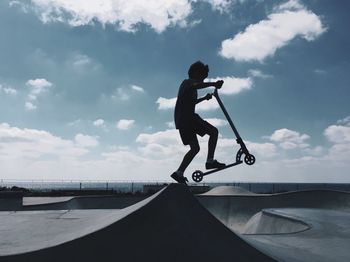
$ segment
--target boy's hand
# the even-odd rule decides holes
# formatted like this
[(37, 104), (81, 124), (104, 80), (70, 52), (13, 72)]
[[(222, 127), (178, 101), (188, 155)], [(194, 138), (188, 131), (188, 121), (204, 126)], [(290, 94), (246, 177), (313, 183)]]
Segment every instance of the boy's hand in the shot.
[(223, 80), (219, 80), (215, 82), (215, 88), (220, 89), (222, 86), (224, 82)]
[(207, 100), (213, 99), (212, 98), (212, 94), (208, 93), (204, 98)]

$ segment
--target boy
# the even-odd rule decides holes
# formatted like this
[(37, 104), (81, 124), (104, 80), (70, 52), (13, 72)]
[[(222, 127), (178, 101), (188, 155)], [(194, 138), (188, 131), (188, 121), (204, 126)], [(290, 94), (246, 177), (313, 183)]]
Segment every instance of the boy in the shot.
[(203, 82), (204, 79), (208, 77), (209, 70), (208, 65), (204, 65), (200, 60), (191, 65), (188, 71), (189, 79), (184, 80), (180, 86), (177, 98), (174, 117), (175, 119), (175, 125), (179, 132), (184, 145), (189, 145), (190, 149), (184, 157), (182, 162), (177, 170), (170, 176), (179, 183), (182, 183), (186, 184), (187, 178), (183, 175), (185, 170), (199, 151), (200, 149), (197, 137), (197, 134), (201, 136), (208, 134), (210, 137), (208, 143), (208, 152), (206, 166), (207, 169), (211, 169), (224, 167), (226, 165), (214, 159), (214, 154), (217, 142), (218, 134), (218, 129), (202, 119), (199, 115), (195, 113), (195, 108), (196, 104), (212, 98), (212, 95), (210, 94), (198, 99), (197, 89), (207, 88), (213, 86), (218, 89), (222, 87), (223, 82), (222, 80), (214, 82)]

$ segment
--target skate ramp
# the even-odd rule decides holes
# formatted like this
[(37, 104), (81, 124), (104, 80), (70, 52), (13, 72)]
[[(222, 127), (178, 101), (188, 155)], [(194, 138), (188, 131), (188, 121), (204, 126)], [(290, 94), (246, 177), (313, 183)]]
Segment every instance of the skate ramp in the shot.
[(243, 234), (255, 234), (253, 235), (262, 234), (289, 234), (302, 232), (311, 228), (311, 226), (301, 220), (295, 218), (291, 216), (283, 215), (270, 209), (265, 209), (251, 217), (244, 227)]
[(311, 191), (302, 191), (268, 195), (243, 195), (219, 196), (197, 195), (197, 198), (201, 204), (205, 207), (219, 220), (230, 229), (238, 233), (244, 233), (244, 229), (246, 224), (249, 220), (253, 216), (264, 209), (281, 208), (312, 208), (336, 210), (350, 212), (350, 194), (345, 192), (324, 190), (313, 190)]
[(24, 194), (23, 192), (18, 192), (6, 191), (4, 192), (0, 192), (0, 211), (15, 210), (17, 210), (21, 209), (22, 205), (22, 198)]
[(219, 187), (215, 187), (208, 191), (200, 195), (209, 196), (214, 196), (233, 195), (254, 195), (256, 194), (252, 192), (241, 187), (233, 186), (217, 186)]
[(124, 196), (104, 195), (102, 196), (86, 196), (64, 197), (39, 197), (23, 198), (23, 206), (22, 206), (14, 210), (22, 210), (26, 211), (33, 210), (53, 210), (92, 209), (122, 209), (132, 205), (145, 199), (147, 197), (141, 196)]
[(41, 205), (57, 203), (62, 203), (67, 202), (75, 197), (23, 197), (23, 206), (30, 206)]
[(350, 254), (349, 250), (350, 244), (350, 212), (337, 210), (325, 209), (299, 208), (285, 208), (281, 209), (274, 209), (270, 211), (282, 217), (288, 217), (297, 219), (306, 223), (309, 225), (309, 229), (299, 232), (284, 234), (275, 234), (274, 232), (261, 234), (249, 235), (240, 235), (244, 239), (267, 254), (273, 255), (279, 261), (302, 262), (306, 261), (315, 262), (341, 262), (350, 261)]
[(273, 259), (251, 246), (223, 225), (203, 207), (199, 203), (184, 185), (172, 184), (153, 196), (127, 208), (119, 210), (88, 210), (54, 211), (0, 212), (1, 223), (0, 227), (2, 238), (0, 238), (0, 261), (107, 261), (111, 260), (126, 261), (223, 261), (273, 261)]

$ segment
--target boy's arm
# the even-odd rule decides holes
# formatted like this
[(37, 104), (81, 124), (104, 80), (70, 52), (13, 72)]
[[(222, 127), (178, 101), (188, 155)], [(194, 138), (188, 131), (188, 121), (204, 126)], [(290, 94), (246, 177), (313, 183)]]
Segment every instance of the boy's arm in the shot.
[(196, 104), (197, 104), (205, 100), (210, 100), (212, 98), (212, 94), (210, 94), (208, 93), (207, 95), (198, 99), (197, 98)]
[(193, 87), (197, 89), (201, 89), (213, 86), (214, 87), (220, 89), (222, 86), (224, 82), (223, 80), (218, 80), (220, 81), (212, 82), (197, 82), (192, 85)]

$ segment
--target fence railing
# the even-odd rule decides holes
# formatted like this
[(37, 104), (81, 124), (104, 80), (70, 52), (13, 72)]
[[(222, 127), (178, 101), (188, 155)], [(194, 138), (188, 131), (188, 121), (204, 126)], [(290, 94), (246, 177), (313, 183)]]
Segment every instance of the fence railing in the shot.
[[(15, 186), (32, 190), (46, 191), (55, 190), (113, 190), (121, 192), (132, 193), (139, 191), (142, 192), (145, 185), (150, 185), (159, 186), (171, 183), (168, 181), (137, 181), (115, 180), (27, 180), (5, 179), (0, 179), (0, 187), (5, 187), (10, 188)], [(276, 183), (258, 182), (254, 183), (246, 182), (211, 182), (209, 183), (193, 183), (192, 186), (200, 186), (213, 187), (225, 185), (230, 186), (235, 186), (243, 188), (255, 193), (275, 193), (293, 191), (319, 189), (323, 189), (345, 191), (350, 191), (350, 183)]]

